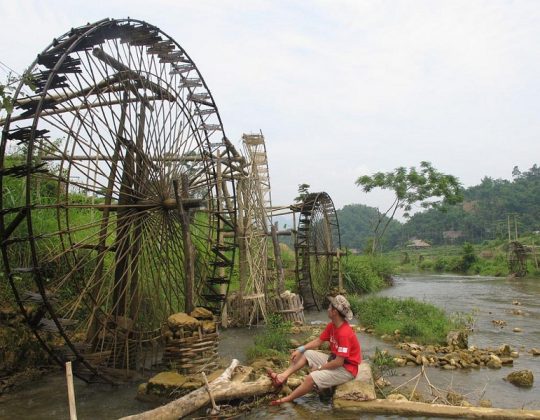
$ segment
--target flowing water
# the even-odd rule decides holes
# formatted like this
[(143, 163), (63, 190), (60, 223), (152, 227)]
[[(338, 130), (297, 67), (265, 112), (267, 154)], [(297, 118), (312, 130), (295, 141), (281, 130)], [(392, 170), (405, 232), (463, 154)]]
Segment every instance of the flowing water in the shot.
[[(498, 370), (487, 369), (446, 371), (434, 368), (427, 368), (427, 374), (431, 382), (438, 387), (446, 389), (451, 388), (466, 395), (474, 404), (480, 397), (490, 399), (495, 407), (540, 409), (540, 357), (534, 357), (527, 352), (531, 347), (540, 347), (540, 279), (514, 280), (483, 277), (464, 277), (449, 275), (400, 277), (396, 278), (394, 287), (381, 291), (379, 295), (395, 297), (412, 297), (437, 305), (448, 312), (475, 313), (475, 328), (469, 339), (469, 344), (484, 348), (497, 347), (506, 343), (519, 351), (520, 357), (514, 360), (514, 367), (504, 367)], [(26, 385), (17, 391), (0, 398), (0, 419), (68, 419), (67, 392), (64, 377), (61, 373), (46, 376)], [(79, 419), (112, 419), (150, 409), (152, 405), (134, 400), (137, 384), (113, 388), (101, 385), (88, 385), (76, 379), (75, 386)], [(298, 399), (296, 404), (289, 404), (279, 407), (259, 407), (244, 416), (249, 419), (325, 419), (330, 417), (340, 419), (353, 419), (361, 416), (331, 409), (331, 405), (313, 394)], [(229, 329), (222, 332), (220, 343), (220, 353), (223, 357), (245, 359), (245, 350), (251, 343), (257, 329)], [(530, 369), (536, 378), (536, 384), (530, 389), (518, 388), (504, 381), (504, 377), (513, 370)], [(359, 333), (365, 359), (373, 356), (376, 347), (386, 348), (392, 352), (397, 352), (392, 346), (372, 336)], [(418, 368), (406, 367), (397, 370), (398, 376), (392, 376), (388, 379), (396, 386), (418, 373)], [(324, 312), (307, 314), (308, 321), (326, 322)], [(361, 415), (367, 419), (398, 419), (400, 416), (377, 416)], [(493, 324), (491, 320), (506, 320), (507, 326), (501, 328)], [(525, 315), (512, 315), (512, 309), (521, 309)], [(515, 327), (523, 329), (520, 333), (512, 332)], [(514, 300), (522, 304), (514, 306)], [(418, 389), (424, 389), (421, 382)]]

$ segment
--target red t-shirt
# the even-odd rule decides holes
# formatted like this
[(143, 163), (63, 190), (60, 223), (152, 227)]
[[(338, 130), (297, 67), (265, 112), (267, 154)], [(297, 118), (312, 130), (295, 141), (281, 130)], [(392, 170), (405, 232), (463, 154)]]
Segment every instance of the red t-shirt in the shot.
[(344, 366), (355, 378), (358, 371), (358, 366), (362, 360), (360, 344), (355, 333), (348, 322), (344, 321), (342, 325), (337, 329), (331, 321), (320, 335), (320, 340), (330, 342), (330, 348), (332, 353), (337, 356), (345, 358)]

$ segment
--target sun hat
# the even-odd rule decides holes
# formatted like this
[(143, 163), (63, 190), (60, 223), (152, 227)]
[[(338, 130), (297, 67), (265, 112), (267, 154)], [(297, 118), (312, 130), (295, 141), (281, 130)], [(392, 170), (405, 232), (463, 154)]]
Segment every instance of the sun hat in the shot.
[(342, 295), (337, 295), (334, 297), (328, 295), (328, 299), (331, 304), (347, 321), (351, 321), (353, 317), (353, 313), (351, 309), (350, 304), (346, 298)]

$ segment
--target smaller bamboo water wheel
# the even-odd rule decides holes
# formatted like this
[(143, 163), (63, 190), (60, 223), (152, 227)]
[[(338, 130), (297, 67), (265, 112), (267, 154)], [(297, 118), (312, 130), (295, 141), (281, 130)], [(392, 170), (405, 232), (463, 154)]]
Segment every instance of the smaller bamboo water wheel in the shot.
[(524, 245), (517, 241), (513, 241), (509, 243), (508, 254), (508, 263), (509, 269), (511, 274), (513, 274), (517, 277), (524, 277), (527, 273), (527, 249)]

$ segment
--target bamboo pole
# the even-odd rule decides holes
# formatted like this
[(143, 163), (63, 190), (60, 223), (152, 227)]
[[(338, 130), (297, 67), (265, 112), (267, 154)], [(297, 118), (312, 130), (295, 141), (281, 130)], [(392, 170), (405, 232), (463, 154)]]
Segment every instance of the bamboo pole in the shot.
[(66, 376), (68, 392), (69, 409), (70, 415), (70, 420), (77, 420), (76, 408), (74, 388), (73, 379), (72, 366), (70, 361), (65, 363), (66, 371)]
[[(185, 189), (186, 185), (184, 180), (182, 180), (182, 185), (180, 188), (178, 180), (174, 179), (173, 182), (174, 191), (177, 202), (181, 222), (184, 257), (185, 285), (184, 283), (185, 298), (184, 307), (186, 313), (191, 313), (194, 308), (194, 253), (194, 249), (191, 238), (189, 218), (189, 214), (183, 207), (180, 194), (185, 196), (187, 192)], [(182, 188), (182, 192), (180, 193), (179, 189)]]
[(277, 278), (277, 286), (278, 294), (280, 295), (285, 292), (284, 279), (284, 274), (280, 248), (278, 239), (276, 226), (272, 223), (271, 229), (271, 233), (273, 245), (276, 264)]

